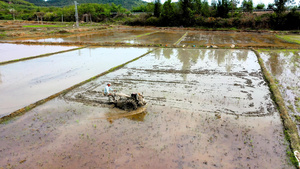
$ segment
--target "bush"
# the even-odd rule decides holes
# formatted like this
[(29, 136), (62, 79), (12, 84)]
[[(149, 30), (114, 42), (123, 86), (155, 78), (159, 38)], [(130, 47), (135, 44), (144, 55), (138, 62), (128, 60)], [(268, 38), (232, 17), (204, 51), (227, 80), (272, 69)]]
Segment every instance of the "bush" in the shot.
[(148, 18), (146, 21), (146, 25), (157, 26), (155, 25), (160, 25), (160, 19), (158, 18), (153, 16), (153, 17)]

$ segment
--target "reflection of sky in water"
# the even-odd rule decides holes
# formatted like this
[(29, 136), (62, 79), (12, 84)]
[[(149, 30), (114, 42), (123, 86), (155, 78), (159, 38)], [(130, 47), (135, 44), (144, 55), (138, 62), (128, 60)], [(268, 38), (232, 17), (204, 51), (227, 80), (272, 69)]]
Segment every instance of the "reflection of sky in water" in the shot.
[(76, 48), (76, 46), (72, 46), (46, 45), (35, 45), (19, 44), (15, 44), (1, 43), (0, 46), (0, 62), (8, 61), (18, 59), (25, 58), (29, 57), (36, 56), (48, 53), (53, 53), (61, 51), (68, 50)]
[(49, 38), (45, 39), (33, 40), (28, 40), (30, 41), (43, 42), (64, 42), (64, 39), (62, 38)]
[(0, 66), (1, 70), (0, 97), (0, 116), (14, 111), (25, 106), (47, 97), (85, 80), (126, 62), (144, 54), (148, 52), (149, 48), (118, 48), (108, 47), (106, 48), (86, 48), (74, 51), (52, 55), (48, 57), (44, 57)]

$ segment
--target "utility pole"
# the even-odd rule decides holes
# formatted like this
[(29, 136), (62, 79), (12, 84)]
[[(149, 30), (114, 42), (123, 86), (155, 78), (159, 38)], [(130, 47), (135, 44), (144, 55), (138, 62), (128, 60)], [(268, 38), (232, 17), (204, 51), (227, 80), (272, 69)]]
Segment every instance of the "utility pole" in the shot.
[(75, 6), (75, 11), (76, 25), (77, 29), (79, 27), (79, 23), (78, 18), (79, 20), (77, 7), (78, 3), (75, 1), (74, 0)]

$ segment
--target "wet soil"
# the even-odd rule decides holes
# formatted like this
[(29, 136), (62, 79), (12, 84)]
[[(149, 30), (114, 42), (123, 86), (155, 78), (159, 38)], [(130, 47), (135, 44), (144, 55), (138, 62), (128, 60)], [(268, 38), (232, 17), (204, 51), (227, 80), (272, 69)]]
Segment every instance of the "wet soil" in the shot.
[[(6, 123), (0, 124), (0, 163), (3, 167), (22, 168), (72, 168), (76, 167), (87, 168), (294, 168), (289, 164), (286, 154), (287, 143), (285, 142), (281, 120), (270, 95), (267, 85), (263, 79), (255, 54), (251, 51), (243, 50), (210, 50), (188, 49), (159, 49), (154, 52), (116, 71), (99, 78), (30, 111), (24, 115)], [(129, 113), (106, 104), (98, 103), (97, 99), (107, 82), (111, 82), (113, 88), (123, 93), (142, 92), (148, 102), (148, 107)], [(78, 93), (83, 97), (78, 99)]]
[(136, 30), (116, 29), (109, 29), (111, 30), (106, 30), (102, 31), (84, 34), (72, 35), (66, 36), (62, 36), (46, 38), (37, 38), (33, 39), (29, 38), (23, 39), (25, 38), (18, 39), (23, 41), (40, 42), (111, 42), (120, 41), (123, 39), (130, 39), (135, 37), (139, 35), (143, 35), (144, 34), (154, 32), (150, 30), (142, 30), (136, 29)]
[(16, 44), (0, 43), (0, 62), (9, 61), (17, 59), (25, 58), (29, 57), (36, 56), (44, 54), (51, 53), (68, 50), (73, 49), (78, 47), (74, 46), (62, 46), (42, 45), (32, 45)]
[(268, 33), (260, 33), (238, 32), (233, 32), (213, 31), (215, 32), (201, 31), (197, 32), (195, 31), (191, 31), (193, 32), (189, 32), (187, 36), (181, 41), (180, 45), (197, 45), (201, 46), (212, 45), (225, 46), (229, 47), (232, 43), (240, 47), (247, 47), (251, 46), (260, 47), (264, 46), (267, 47), (300, 47), (296, 44), (293, 44), (285, 41), (276, 37), (275, 35)]
[(26, 106), (39, 100), (61, 91), (76, 84), (99, 74), (113, 67), (120, 65), (141, 55), (146, 53), (150, 48), (93, 48), (91, 47), (75, 51), (52, 55), (48, 57), (39, 58), (31, 60), (0, 66), (0, 111), (1, 109), (0, 116), (1, 117)]
[(186, 33), (182, 31), (176, 31), (178, 32), (172, 31), (163, 31), (161, 32), (157, 32), (146, 36), (138, 37), (137, 37), (133, 39), (124, 40), (120, 41), (123, 42), (133, 44), (159, 44), (170, 45), (174, 44), (178, 40)]
[(295, 122), (298, 126), (298, 131), (300, 131), (300, 123), (296, 119), (297, 116), (300, 116), (300, 50), (260, 50), (261, 56), (265, 63), (266, 67), (272, 74), (278, 83), (277, 84), (284, 99), (290, 115)]

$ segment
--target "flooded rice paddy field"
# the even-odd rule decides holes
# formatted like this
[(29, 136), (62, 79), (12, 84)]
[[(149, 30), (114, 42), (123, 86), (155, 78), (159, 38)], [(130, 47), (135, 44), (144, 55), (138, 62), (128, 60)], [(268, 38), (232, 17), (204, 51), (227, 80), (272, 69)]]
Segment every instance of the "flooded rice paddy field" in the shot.
[(278, 83), (278, 86), (283, 97), (292, 119), (298, 124), (298, 128), (299, 132), (300, 124), (300, 50), (260, 50), (261, 56), (264, 61), (267, 68), (271, 73)]
[[(287, 154), (289, 143), (284, 139), (283, 126), (276, 106), (271, 98), (271, 94), (262, 74), (255, 53), (249, 50), (168, 48), (160, 48), (122, 68), (89, 82), (29, 111), (25, 114), (0, 124), (0, 168), (173, 168), (294, 168), (290, 163)], [(67, 88), (142, 55), (148, 52), (151, 48), (90, 47), (82, 49), (0, 66), (0, 118), (16, 110), (61, 91)], [(116, 42), (146, 45), (152, 44), (173, 45), (179, 41), (179, 46), (196, 46), (216, 45), (220, 47), (229, 47), (232, 43), (240, 47), (295, 48), (295, 50), (284, 51), (270, 50), (259, 50), (267, 67), (276, 79), (293, 119), (297, 122), (299, 115), (299, 45), (285, 41), (270, 33), (263, 33), (206, 31), (169, 30), (146, 28), (135, 28), (133, 29), (109, 29), (95, 33), (82, 33), (75, 35), (63, 35), (54, 37), (24, 38), (18, 40), (38, 42)], [(147, 102), (147, 106), (128, 112), (117, 108), (110, 104), (104, 104), (103, 90), (107, 82), (111, 82), (114, 89), (121, 93), (142, 92)], [(19, 58), (39, 55), (26, 49)], [(14, 58), (14, 49), (6, 54)], [(48, 45), (45, 50), (54, 51)]]
[(91, 47), (69, 52), (52, 55), (48, 57), (44, 57), (0, 66), (0, 111), (0, 117), (1, 117), (37, 101), (59, 92), (76, 84), (99, 74), (103, 72), (133, 59), (148, 52), (149, 48), (116, 48), (110, 47), (96, 48)]
[(10, 61), (13, 60), (25, 58), (29, 57), (36, 56), (49, 53), (53, 53), (72, 49), (77, 48), (76, 46), (71, 46), (43, 45), (34, 45), (16, 44), (4, 43), (0, 43), (0, 62)]
[[(0, 162), (3, 167), (22, 168), (155, 168), (294, 168), (289, 164), (286, 154), (286, 148), (288, 144), (284, 139), (283, 128), (279, 113), (270, 97), (270, 93), (261, 73), (256, 56), (252, 51), (245, 50), (173, 49), (158, 49), (153, 52), (115, 72), (110, 73), (73, 90), (68, 93), (48, 102), (5, 124), (0, 124), (0, 143), (1, 147)], [(102, 97), (101, 93), (107, 82), (111, 82), (113, 88), (123, 93), (138, 92), (143, 93), (148, 103), (146, 107), (129, 113), (116, 108), (112, 105), (107, 105), (97, 102)]]
[(22, 39), (18, 39), (23, 41), (42, 42), (111, 42), (120, 41), (124, 39), (129, 39), (134, 38), (137, 36), (141, 36), (144, 34), (151, 33), (154, 31), (145, 29), (146, 30), (129, 30), (115, 29), (117, 30), (113, 30), (99, 31), (99, 33), (95, 33), (89, 34), (91, 33), (85, 34), (73, 35), (61, 37), (41, 38), (36, 38), (32, 39), (30, 38)]
[(274, 47), (278, 47), (282, 46), (289, 47), (298, 47), (298, 45), (289, 43), (283, 40), (278, 38), (274, 35), (269, 33), (259, 33), (239, 32), (235, 32), (209, 31), (192, 31), (188, 33), (188, 34), (180, 43), (180, 45), (214, 45), (225, 46), (229, 47), (232, 43), (241, 47), (251, 46), (264, 47), (262, 46)]
[[(179, 43), (180, 46), (199, 46), (216, 45), (220, 47), (230, 47), (230, 45), (234, 44), (239, 47), (275, 47), (298, 48), (298, 44), (291, 42), (295, 41), (288, 39), (284, 40), (283, 36), (287, 36), (289, 35), (284, 35), (276, 37), (274, 34), (270, 33), (239, 32), (229, 31), (200, 31), (178, 30), (166, 30), (151, 28), (142, 28), (138, 27), (136, 28), (116, 28), (103, 30), (96, 32), (81, 33), (77, 34), (69, 35), (59, 35), (55, 37), (46, 37), (24, 38), (15, 39), (15, 41), (21, 41), (53, 43), (63, 43), (61, 42), (72, 43), (78, 42), (93, 43), (98, 42), (102, 43), (109, 42), (107, 43), (117, 42), (129, 44), (152, 45), (156, 44), (167, 45), (172, 45), (179, 41), (183, 35), (187, 34)], [(289, 38), (299, 38), (296, 36), (289, 36)]]
[(146, 36), (138, 37), (134, 38), (134, 39), (120, 41), (123, 42), (133, 44), (157, 44), (172, 45), (178, 41), (185, 33), (184, 31), (165, 31), (161, 32), (156, 32), (152, 34)]

